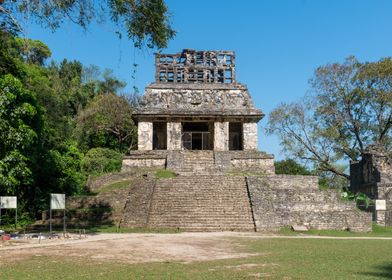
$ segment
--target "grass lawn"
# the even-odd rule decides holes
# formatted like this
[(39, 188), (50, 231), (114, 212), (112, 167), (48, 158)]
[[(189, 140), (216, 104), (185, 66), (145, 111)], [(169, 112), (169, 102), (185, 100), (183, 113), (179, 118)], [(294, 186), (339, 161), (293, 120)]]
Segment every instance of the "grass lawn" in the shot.
[(118, 181), (104, 186), (101, 188), (100, 188), (98, 192), (101, 193), (108, 192), (120, 189), (129, 188), (131, 183), (132, 183), (132, 180), (121, 180), (123, 181)]
[(280, 239), (234, 238), (233, 240), (241, 245), (238, 250), (257, 253), (261, 255), (238, 259), (186, 263), (170, 262), (160, 263), (126, 264), (117, 262), (89, 260), (65, 256), (61, 258), (50, 258), (42, 256), (36, 256), (30, 259), (0, 266), (0, 279), (262, 279), (379, 279), (392, 279), (392, 240), (337, 240), (315, 239)]
[(312, 229), (304, 232), (296, 232), (289, 228), (282, 228), (279, 232), (279, 234), (292, 236), (293, 235), (315, 235), (322, 236), (345, 237), (392, 237), (392, 227), (380, 226), (376, 224), (373, 224), (371, 232), (353, 232), (349, 231), (327, 230), (316, 230)]

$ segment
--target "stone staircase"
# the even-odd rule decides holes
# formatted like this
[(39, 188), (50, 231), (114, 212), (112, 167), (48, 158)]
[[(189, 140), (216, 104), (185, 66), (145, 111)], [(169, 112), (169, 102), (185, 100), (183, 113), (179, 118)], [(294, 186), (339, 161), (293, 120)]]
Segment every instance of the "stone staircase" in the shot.
[(147, 226), (153, 228), (177, 228), (188, 231), (222, 231), (226, 230), (235, 231), (255, 231), (255, 227), (250, 204), (246, 182), (244, 177), (238, 177), (219, 175), (195, 175), (191, 176), (181, 176), (173, 178), (161, 179), (157, 181), (152, 197)]
[(200, 151), (196, 150), (194, 151), (180, 151), (177, 157), (177, 165), (170, 169), (172, 169), (180, 174), (213, 174), (217, 172), (215, 165), (214, 152), (212, 151)]

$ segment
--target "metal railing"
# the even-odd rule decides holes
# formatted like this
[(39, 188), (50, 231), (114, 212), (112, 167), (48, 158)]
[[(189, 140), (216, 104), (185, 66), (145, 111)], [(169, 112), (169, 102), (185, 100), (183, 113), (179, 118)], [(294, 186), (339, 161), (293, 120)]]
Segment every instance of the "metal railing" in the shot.
[(183, 149), (188, 150), (209, 150), (211, 149), (210, 144), (210, 132), (199, 132), (195, 131), (193, 132), (183, 132), (182, 135), (182, 143)]

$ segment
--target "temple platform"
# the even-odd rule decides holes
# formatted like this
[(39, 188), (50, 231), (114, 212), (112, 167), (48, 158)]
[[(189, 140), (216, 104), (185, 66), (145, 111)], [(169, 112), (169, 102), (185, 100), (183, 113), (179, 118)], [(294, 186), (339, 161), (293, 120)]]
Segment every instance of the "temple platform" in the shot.
[(201, 173), (206, 174), (210, 173), (233, 172), (248, 172), (268, 175), (275, 174), (274, 161), (274, 156), (263, 152), (255, 151), (229, 151), (195, 150), (181, 150), (177, 151), (159, 150), (151, 150), (149, 151), (132, 151), (130, 155), (124, 156), (122, 164), (122, 171), (128, 171), (137, 168), (157, 168), (168, 169), (180, 173)]

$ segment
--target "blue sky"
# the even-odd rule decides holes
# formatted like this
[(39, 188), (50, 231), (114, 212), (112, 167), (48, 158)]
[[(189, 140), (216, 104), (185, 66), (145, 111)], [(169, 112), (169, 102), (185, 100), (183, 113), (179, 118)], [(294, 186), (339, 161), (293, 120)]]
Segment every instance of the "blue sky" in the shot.
[[(175, 53), (187, 48), (202, 50), (213, 50), (217, 49), (234, 50), (236, 54), (237, 80), (247, 85), (257, 107), (265, 112), (266, 116), (259, 124), (259, 148), (273, 154), (279, 159), (285, 157), (280, 152), (279, 142), (277, 138), (265, 135), (264, 129), (270, 112), (280, 103), (285, 102), (298, 101), (310, 89), (308, 82), (316, 67), (334, 62), (341, 62), (350, 55), (354, 55), (361, 61), (374, 61), (391, 55), (392, 45), (392, 1), (370, 0), (269, 0), (240, 1), (228, 0), (201, 0), (195, 1), (181, 0), (166, 0), (172, 15), (172, 25), (178, 33), (163, 52)], [(80, 60), (84, 65), (94, 64), (102, 68), (111, 68), (116, 76), (128, 83), (126, 91), (131, 91), (134, 82), (141, 91), (154, 79), (154, 62), (153, 51), (138, 51), (134, 49), (132, 43), (125, 39), (119, 40), (114, 33), (115, 28), (108, 23), (104, 25), (93, 24), (87, 32), (70, 23), (66, 23), (54, 33), (33, 24), (26, 24), (26, 37), (43, 40), (52, 50), (54, 60), (59, 61), (64, 58)], [(131, 79), (132, 65), (135, 61), (138, 65), (136, 81)]]

